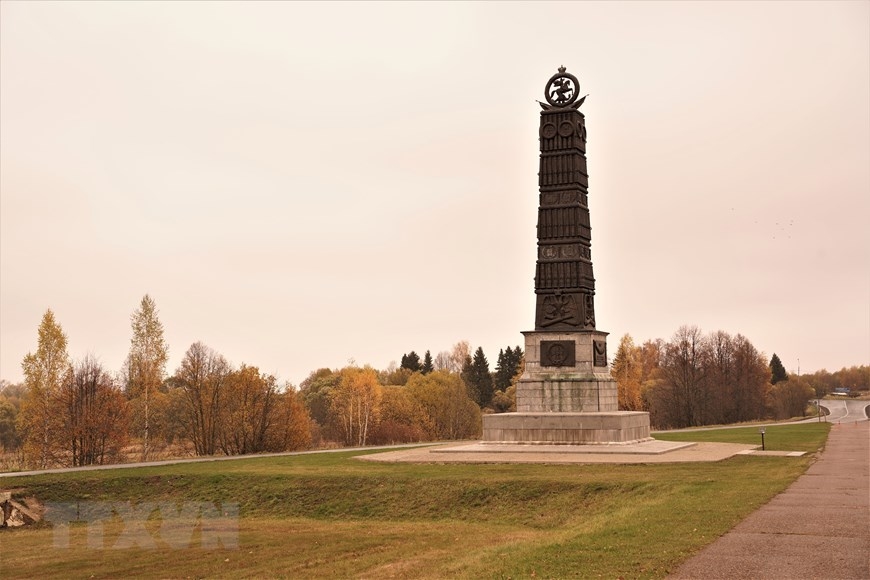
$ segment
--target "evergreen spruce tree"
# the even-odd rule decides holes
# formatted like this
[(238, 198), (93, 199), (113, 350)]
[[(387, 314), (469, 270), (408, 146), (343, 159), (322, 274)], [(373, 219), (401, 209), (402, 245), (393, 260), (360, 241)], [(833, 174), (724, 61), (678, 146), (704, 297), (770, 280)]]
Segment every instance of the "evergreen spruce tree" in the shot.
[(509, 366), (509, 359), (513, 353), (509, 346), (507, 356), (502, 348), (500, 349), (497, 360), (494, 376), (494, 390), (499, 391), (504, 391), (509, 384), (509, 379), (505, 380)]
[(491, 375), (488, 361), (485, 356), (481, 347), (478, 347), (474, 354), (471, 364), (468, 369), (468, 378), (467, 382), (478, 405), (482, 408), (490, 404), (494, 392), (492, 375)]
[(472, 367), (473, 361), (470, 355), (466, 355), (460, 373), (460, 377), (465, 384), (468, 392), (468, 395), (472, 400), (477, 401), (479, 397), (478, 396), (476, 386), (472, 381)]
[(403, 355), (401, 364), (401, 368), (404, 368), (412, 371), (413, 372), (419, 372), (421, 369), (421, 363), (419, 355), (414, 351), (412, 351), (406, 355)]
[(494, 391), (505, 391), (511, 384), (513, 378), (519, 370), (523, 355), (522, 350), (518, 345), (515, 349), (509, 346), (504, 350), (500, 350), (494, 375)]
[(771, 372), (771, 384), (775, 384), (779, 382), (788, 380), (788, 375), (780, 359), (776, 353), (774, 353), (769, 364)]
[(432, 358), (431, 354), (428, 349), (425, 353), (423, 362), (420, 371), (423, 375), (425, 375), (433, 371), (434, 367)]

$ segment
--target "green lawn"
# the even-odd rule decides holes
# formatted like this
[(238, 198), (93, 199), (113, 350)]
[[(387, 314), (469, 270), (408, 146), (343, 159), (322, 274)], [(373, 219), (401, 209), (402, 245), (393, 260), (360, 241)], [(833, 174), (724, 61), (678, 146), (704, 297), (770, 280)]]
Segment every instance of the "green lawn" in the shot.
[[(476, 578), (578, 577), (583, 578), (660, 578), (790, 484), (811, 463), (812, 455), (800, 458), (740, 456), (713, 464), (594, 465), (418, 465), (366, 462), (353, 459), (359, 451), (68, 474), (22, 477), (0, 480), (20, 496), (33, 495), (45, 502), (154, 502), (155, 506), (191, 502), (239, 507), (237, 549), (201, 548), (205, 531), (196, 530), (184, 545), (173, 550), (162, 533), (173, 520), (162, 523), (156, 510), (140, 529), (154, 542), (154, 549), (115, 549), (129, 533), (120, 517), (106, 521), (99, 539), (103, 549), (89, 548), (86, 524), (72, 524), (68, 548), (53, 548), (54, 531), (47, 523), (27, 529), (0, 530), (0, 578), (66, 577), (111, 578), (134, 576), (146, 577), (433, 578), (455, 577)], [(768, 427), (771, 440), (788, 440), (788, 450), (816, 450), (824, 443), (829, 424)], [(692, 432), (690, 440), (745, 442), (758, 428)]]
[[(824, 423), (808, 423), (773, 425), (765, 427), (765, 449), (773, 451), (798, 451), (813, 452), (823, 446), (829, 427)], [(761, 436), (758, 425), (734, 428), (709, 430), (702, 429), (689, 431), (669, 432), (658, 432), (653, 435), (657, 439), (675, 441), (716, 442), (741, 443), (761, 445)]]

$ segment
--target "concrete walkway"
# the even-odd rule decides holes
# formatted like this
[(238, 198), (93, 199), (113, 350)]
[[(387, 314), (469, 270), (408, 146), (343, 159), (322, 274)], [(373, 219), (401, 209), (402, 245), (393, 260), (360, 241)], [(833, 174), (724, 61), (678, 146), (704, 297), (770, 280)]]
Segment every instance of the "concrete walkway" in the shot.
[(870, 579), (870, 421), (833, 425), (825, 450), (818, 460), (789, 488), (681, 566), (670, 578), (681, 579)]

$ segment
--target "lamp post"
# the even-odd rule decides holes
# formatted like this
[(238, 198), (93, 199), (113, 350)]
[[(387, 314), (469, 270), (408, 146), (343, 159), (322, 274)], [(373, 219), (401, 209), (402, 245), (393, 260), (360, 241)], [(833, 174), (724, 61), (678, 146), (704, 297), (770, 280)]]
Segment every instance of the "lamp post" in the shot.
[(765, 441), (764, 437), (765, 433), (765, 429), (766, 428), (762, 427), (758, 429), (760, 434), (761, 434), (762, 446), (762, 451), (766, 450), (765, 449)]

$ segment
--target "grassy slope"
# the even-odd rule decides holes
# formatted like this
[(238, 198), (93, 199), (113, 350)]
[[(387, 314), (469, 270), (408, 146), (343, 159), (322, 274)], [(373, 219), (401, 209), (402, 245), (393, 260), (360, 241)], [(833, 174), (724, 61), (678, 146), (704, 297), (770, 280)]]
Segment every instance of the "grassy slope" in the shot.
[[(738, 457), (714, 464), (605, 465), (416, 465), (361, 462), (352, 458), (360, 452), (352, 452), (17, 478), (7, 481), (44, 501), (189, 501), (238, 503), (240, 510), (238, 551), (194, 548), (172, 550), (159, 539), (157, 519), (147, 522), (158, 549), (87, 549), (86, 526), (72, 526), (70, 549), (52, 549), (52, 531), (48, 526), (0, 532), (0, 575), (4, 577), (119, 577), (132, 575), (154, 577), (252, 576), (257, 577), (532, 577), (662, 577), (684, 559), (726, 531), (793, 481), (806, 467), (812, 458)], [(828, 424), (770, 427), (771, 440), (790, 438), (791, 449), (817, 449), (823, 444)], [(689, 439), (743, 441), (734, 437), (758, 437), (757, 428), (695, 432)], [(104, 526), (104, 547), (114, 546), (123, 526), (118, 522)]]

